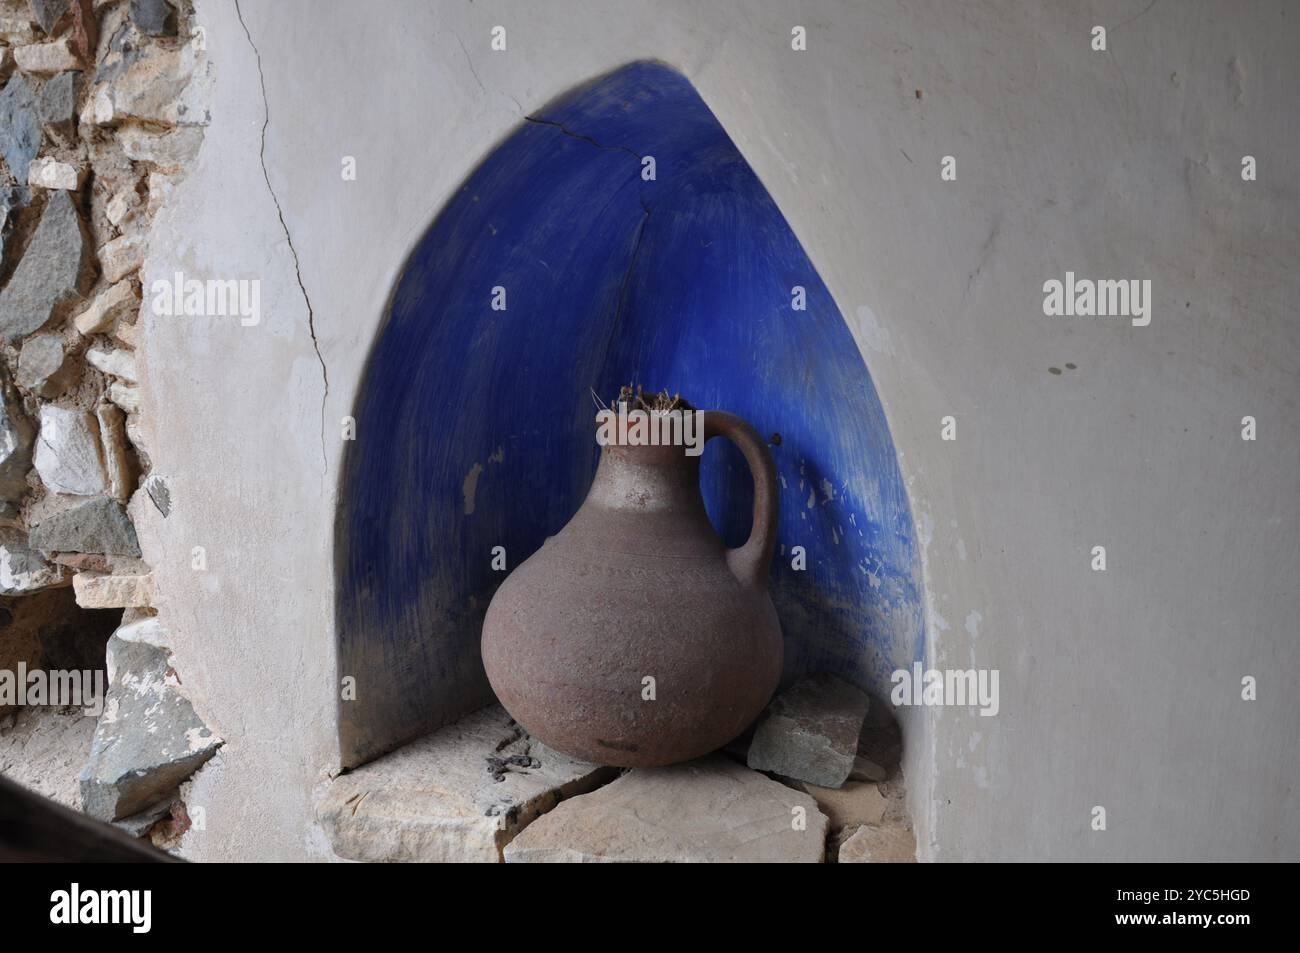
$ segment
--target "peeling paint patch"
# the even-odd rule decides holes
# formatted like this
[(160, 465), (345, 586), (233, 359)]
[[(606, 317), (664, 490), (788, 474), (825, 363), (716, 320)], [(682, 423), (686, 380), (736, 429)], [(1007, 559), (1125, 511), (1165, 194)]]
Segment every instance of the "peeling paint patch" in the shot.
[(888, 330), (881, 325), (877, 317), (870, 307), (861, 304), (856, 310), (859, 331), (864, 345), (872, 352), (890, 355), (895, 354)]
[(475, 510), (475, 504), (478, 480), (484, 468), (481, 463), (475, 462), (465, 477), (462, 486), (462, 491), (464, 511), (465, 515), (472, 515)]

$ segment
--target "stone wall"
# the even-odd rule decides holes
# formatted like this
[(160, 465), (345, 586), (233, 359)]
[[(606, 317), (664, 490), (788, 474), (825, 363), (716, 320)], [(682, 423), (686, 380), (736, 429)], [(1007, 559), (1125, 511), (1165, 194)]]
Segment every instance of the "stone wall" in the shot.
[[(0, 0), (0, 383), (0, 592), (11, 618), (0, 631), (0, 668), (52, 666), (23, 612), (50, 613), (47, 591), (71, 587), (76, 599), (62, 602), (65, 613), (88, 609), (120, 611), (122, 627), (97, 650), (101, 667), (107, 654), (108, 696), (79, 785), (84, 810), (110, 821), (136, 814), (172, 814), (175, 787), (219, 745), (184, 696), (155, 610), (161, 600), (134, 529), (142, 506), (167, 517), (171, 494), (142, 438), (140, 389), (136, 358), (143, 295), (139, 273), (148, 246), (151, 223), (199, 151), (208, 117), (204, 105), (211, 76), (202, 31), (193, 28), (189, 0)], [(66, 751), (53, 770), (66, 770)]]

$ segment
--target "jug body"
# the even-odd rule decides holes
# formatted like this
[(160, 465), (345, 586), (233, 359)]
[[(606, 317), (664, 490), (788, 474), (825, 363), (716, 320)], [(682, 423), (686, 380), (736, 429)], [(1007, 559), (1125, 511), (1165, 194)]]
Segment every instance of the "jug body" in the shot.
[[(739, 418), (707, 411), (717, 429), (741, 445), (755, 473), (755, 528), (746, 547), (728, 551), (710, 525), (699, 489), (699, 459), (678, 446), (605, 446), (589, 495), (571, 521), (507, 578), (489, 604), (481, 646), (489, 681), (506, 710), (535, 737), (556, 750), (591, 763), (630, 767), (671, 764), (712, 752), (743, 732), (763, 709), (779, 681), (783, 655), (781, 629), (766, 585), (772, 547), (770, 538), (775, 526), (774, 472), (765, 446)], [(738, 425), (753, 446), (746, 448), (736, 436)]]

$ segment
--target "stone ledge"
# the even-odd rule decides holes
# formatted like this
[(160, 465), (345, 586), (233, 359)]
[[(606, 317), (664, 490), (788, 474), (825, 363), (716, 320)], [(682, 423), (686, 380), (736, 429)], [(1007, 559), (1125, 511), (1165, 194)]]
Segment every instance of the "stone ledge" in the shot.
[(565, 801), (516, 837), (504, 851), (507, 863), (579, 862), (720, 863), (779, 862), (823, 862), (828, 823), (813, 798), (716, 754), (697, 761), (660, 768), (635, 769), (594, 793)]
[(503, 849), (519, 831), (564, 798), (585, 793), (617, 777), (619, 771), (577, 761), (550, 749), (528, 736), (498, 704), (478, 711), (324, 785), (317, 795), (316, 815), (338, 856), (351, 860), (375, 862), (501, 862)]

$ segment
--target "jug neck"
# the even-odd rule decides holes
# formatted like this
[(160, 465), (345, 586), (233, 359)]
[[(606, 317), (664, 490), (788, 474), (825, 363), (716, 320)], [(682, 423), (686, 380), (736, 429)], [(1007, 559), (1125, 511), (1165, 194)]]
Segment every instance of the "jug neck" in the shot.
[(642, 446), (609, 444), (603, 447), (595, 477), (587, 499), (592, 503), (613, 508), (633, 507), (641, 511), (664, 510), (705, 512), (699, 485), (699, 457), (688, 455), (683, 446)]

